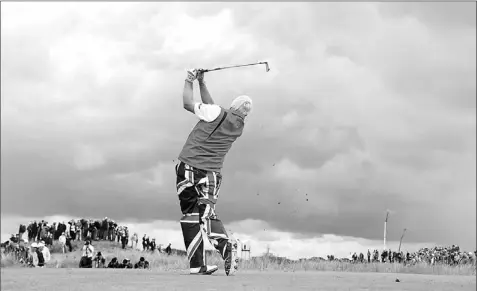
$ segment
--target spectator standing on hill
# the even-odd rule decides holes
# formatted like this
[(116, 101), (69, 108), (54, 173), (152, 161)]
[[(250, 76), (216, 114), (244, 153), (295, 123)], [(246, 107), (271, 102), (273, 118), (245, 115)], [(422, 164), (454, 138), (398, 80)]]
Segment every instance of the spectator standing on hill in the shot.
[(110, 241), (114, 241), (115, 239), (115, 232), (117, 225), (115, 221), (114, 220), (110, 220), (109, 223), (109, 234), (108, 238)]
[(82, 227), (81, 222), (78, 218), (74, 223), (75, 223), (75, 227), (76, 231), (75, 238), (77, 241), (81, 241), (82, 239)]
[(63, 225), (65, 225), (65, 232), (67, 237), (71, 237), (70, 229), (70, 225), (69, 221), (68, 223), (65, 223), (63, 220)]
[(33, 235), (33, 223), (31, 220), (27, 227), (28, 239), (28, 241), (32, 241)]
[(71, 238), (67, 237), (66, 238), (66, 246), (68, 247), (69, 251), (70, 252), (74, 251), (73, 250), (73, 247), (71, 242)]
[(108, 232), (109, 227), (108, 218), (106, 217), (102, 220), (101, 225), (100, 239), (102, 240), (106, 240)]
[[(252, 100), (247, 96), (240, 96), (234, 99), (229, 109), (216, 105), (211, 97), (204, 80), (204, 72), (195, 69), (188, 71), (184, 86), (183, 97), (183, 107), (200, 119), (189, 135), (178, 157), (179, 162), (176, 166), (176, 187), (182, 215), (181, 226), (191, 274), (211, 274), (218, 270), (217, 266), (206, 266), (203, 240), (208, 239), (223, 258), (226, 275), (234, 273), (238, 267), (236, 253), (237, 242), (227, 234), (221, 220), (217, 217), (215, 209), (222, 180), (221, 172), (225, 157), (236, 140), (241, 136), (244, 129), (246, 116), (252, 111)], [(198, 80), (202, 102), (194, 102), (193, 89), (193, 81)]]
[(53, 235), (53, 237), (56, 232), (57, 228), (57, 223), (55, 222), (54, 221), (50, 228), (50, 233), (54, 234)]
[(119, 226), (115, 229), (115, 237), (114, 241), (120, 242), (120, 233), (122, 228), (123, 227)]
[(51, 235), (52, 239), (54, 240), (56, 234), (56, 230), (57, 226), (55, 221), (49, 229), (48, 234)]
[(383, 250), (382, 254), (381, 252), (381, 257), (382, 263), (385, 263), (386, 262), (387, 252), (386, 250)]
[(69, 225), (69, 231), (71, 239), (74, 241), (76, 240), (76, 226), (74, 220), (73, 220), (68, 223)]
[(86, 240), (86, 239), (88, 235), (89, 224), (87, 220), (83, 218), (80, 220), (81, 226), (81, 237), (83, 241)]
[(56, 240), (58, 240), (62, 233), (65, 233), (66, 236), (66, 226), (62, 223), (58, 223), (54, 238)]
[(169, 243), (169, 244), (166, 248), (166, 250), (165, 250), (168, 255), (171, 255), (172, 250), (171, 247), (171, 243)]
[(25, 225), (24, 224), (20, 224), (19, 227), (19, 238), (22, 239), (23, 239), (23, 236), (27, 229)]
[(369, 249), (368, 248), (367, 255), (367, 260), (369, 264), (371, 261), (371, 254)]
[(130, 244), (129, 243), (129, 229), (126, 225), (125, 227), (125, 231), (124, 229), (125, 233), (126, 239), (126, 245)]
[(44, 240), (45, 236), (46, 238), (47, 233), (47, 229), (46, 224), (41, 228), (39, 240)]
[(36, 239), (36, 241), (40, 241), (42, 235), (42, 231), (45, 226), (44, 220), (42, 220), (39, 222), (38, 229)]
[(86, 241), (87, 239), (91, 239), (91, 238), (93, 235), (93, 223), (91, 219), (84, 219), (86, 220), (86, 224), (82, 226), (86, 228), (83, 229), (84, 234), (83, 235), (84, 239), (82, 240)]
[(145, 240), (146, 244), (146, 250), (149, 250), (150, 248), (150, 241), (149, 236), (145, 238), (147, 239)]
[(99, 220), (95, 220), (94, 223), (94, 239), (92, 240), (98, 241), (100, 239), (99, 234), (99, 233), (101, 229), (101, 222)]
[(118, 229), (118, 242), (121, 242), (122, 238), (125, 234), (125, 230), (124, 226), (119, 226)]
[(135, 232), (131, 238), (131, 245), (133, 249), (137, 249), (138, 247), (138, 234), (136, 233)]
[(122, 249), (125, 249), (127, 244), (127, 237), (124, 231), (121, 236), (121, 239)]
[(41, 225), (40, 222), (34, 221), (33, 228), (32, 240), (35, 241), (39, 240), (38, 239), (39, 234)]
[(93, 220), (89, 220), (88, 227), (88, 237), (92, 240), (94, 240), (96, 234), (96, 230)]
[(147, 249), (146, 236), (146, 235), (145, 233), (142, 239), (143, 252), (144, 251), (148, 250)]

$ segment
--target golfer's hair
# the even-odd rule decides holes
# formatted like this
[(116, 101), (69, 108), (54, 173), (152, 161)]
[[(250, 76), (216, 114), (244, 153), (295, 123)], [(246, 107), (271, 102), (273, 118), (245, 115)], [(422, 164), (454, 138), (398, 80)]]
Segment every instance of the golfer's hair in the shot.
[(252, 101), (248, 96), (244, 95), (240, 96), (238, 96), (238, 97), (234, 99), (231, 105), (231, 108), (238, 110), (242, 112), (246, 115), (248, 115), (252, 110)]

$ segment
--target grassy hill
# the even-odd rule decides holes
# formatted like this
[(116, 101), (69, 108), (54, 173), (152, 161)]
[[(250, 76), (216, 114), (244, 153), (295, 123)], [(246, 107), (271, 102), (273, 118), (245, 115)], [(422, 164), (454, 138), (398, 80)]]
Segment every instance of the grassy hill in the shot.
[[(249, 260), (240, 261), (239, 268), (242, 270), (258, 270), (262, 271), (275, 270), (291, 272), (298, 271), (326, 271), (359, 272), (400, 273), (428, 274), (449, 275), (475, 275), (475, 265), (462, 265), (458, 266), (438, 265), (430, 266), (424, 263), (422, 264), (410, 265), (383, 263), (356, 263), (320, 260), (319, 259), (295, 260), (291, 260), (271, 255), (266, 255), (259, 257), (253, 257)], [(155, 252), (135, 250), (129, 248), (122, 250), (120, 243), (105, 241), (92, 241), (96, 252), (101, 252), (106, 259), (106, 264), (114, 257), (121, 261), (125, 258), (129, 258), (134, 265), (142, 256), (149, 262), (152, 270), (187, 272), (189, 266), (185, 251), (174, 249), (171, 255)], [(51, 255), (51, 260), (47, 264), (46, 268), (78, 268), (79, 263), (82, 253), (83, 242), (72, 242), (73, 246), (73, 252), (61, 253), (61, 249), (57, 241), (50, 249)], [(223, 262), (218, 253), (211, 251), (207, 251), (207, 264), (213, 264), (218, 265), (220, 269), (223, 269)], [(1, 267), (23, 267), (12, 258), (12, 256), (2, 256), (1, 263)]]

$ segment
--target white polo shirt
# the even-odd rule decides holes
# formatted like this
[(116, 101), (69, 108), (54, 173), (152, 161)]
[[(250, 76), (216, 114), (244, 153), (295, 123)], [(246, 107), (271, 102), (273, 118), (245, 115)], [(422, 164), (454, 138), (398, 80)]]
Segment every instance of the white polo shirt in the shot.
[(207, 122), (212, 122), (220, 115), (221, 111), (221, 107), (215, 104), (195, 103), (194, 108), (194, 112), (195, 114), (198, 118)]

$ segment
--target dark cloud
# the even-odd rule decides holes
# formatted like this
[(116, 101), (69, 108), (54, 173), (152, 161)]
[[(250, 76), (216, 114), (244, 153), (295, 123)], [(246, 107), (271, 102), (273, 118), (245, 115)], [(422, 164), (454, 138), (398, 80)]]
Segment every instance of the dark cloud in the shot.
[[(259, 219), (268, 222), (272, 227), (306, 237), (330, 233), (338, 235), (381, 239), (385, 209), (396, 211), (390, 221), (389, 238), (398, 239), (403, 228), (410, 228), (409, 239), (416, 242), (456, 243), (450, 240), (459, 237), (459, 243), (473, 245), (476, 238), (464, 232), (475, 219), (475, 181), (471, 180), (475, 167), (475, 46), (464, 47), (475, 28), (469, 21), (430, 11), (427, 5), (400, 4), (401, 10), (394, 12), (387, 5), (310, 3), (278, 3), (276, 10), (265, 4), (218, 3), (183, 7), (144, 2), (121, 10), (111, 10), (102, 20), (83, 27), (83, 12), (73, 13), (67, 29), (54, 31), (47, 42), (36, 42), (45, 32), (33, 30), (34, 23), (20, 27), (18, 36), (7, 30), (5, 41), (11, 44), (1, 51), (7, 61), (3, 78), (2, 105), (2, 215), (46, 216), (54, 214), (72, 216), (112, 217), (118, 220), (177, 220), (180, 215), (175, 187), (174, 162), (197, 118), (181, 108), (183, 69), (191, 65), (211, 66), (271, 57), (272, 72), (266, 74), (252, 68), (211, 73), (206, 78), (214, 99), (225, 107), (237, 94), (248, 94), (254, 98), (254, 110), (243, 135), (232, 148), (223, 169), (224, 180), (217, 209), (220, 217), (227, 223), (247, 219)], [(85, 30), (101, 44), (77, 55), (82, 61), (68, 73), (61, 73), (66, 65), (59, 61), (69, 58), (47, 53), (62, 43), (63, 37), (80, 37)], [(219, 21), (224, 9), (229, 9), (233, 20), (220, 23), (228, 30), (219, 35), (228, 41), (206, 40), (208, 33), (188, 26), (189, 38), (183, 38), (180, 24), (195, 19), (203, 23)], [(449, 39), (422, 28), (419, 23), (434, 27), (440, 23), (437, 17), (445, 18), (442, 23), (450, 23), (456, 33)], [(406, 22), (407, 14), (416, 17), (420, 22)], [(444, 209), (450, 214), (445, 219), (439, 209)], [(209, 26), (219, 30), (220, 24)]]
[(420, 3), (404, 2), (402, 3), (379, 3), (378, 6), (379, 11), (386, 17), (394, 17), (401, 18), (406, 17), (415, 18), (422, 22), (431, 28), (442, 31), (448, 29), (456, 29), (466, 27), (476, 28), (476, 8), (475, 3), (467, 2), (434, 2)]

